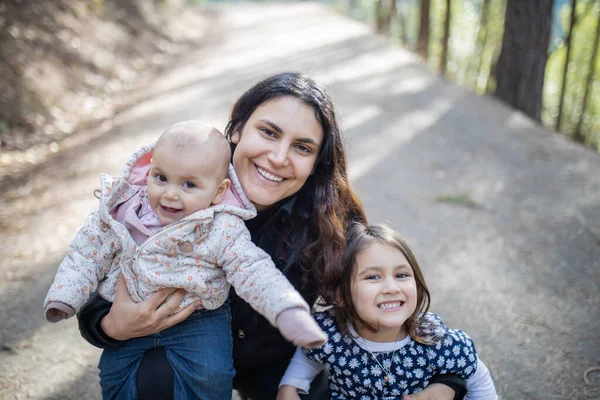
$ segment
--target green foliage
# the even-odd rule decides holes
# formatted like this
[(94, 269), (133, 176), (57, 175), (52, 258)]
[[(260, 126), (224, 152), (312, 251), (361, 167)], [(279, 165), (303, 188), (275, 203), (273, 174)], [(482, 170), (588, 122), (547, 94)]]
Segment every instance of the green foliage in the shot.
[[(490, 0), (486, 25), (480, 26), (484, 0), (452, 0), (451, 21), (447, 78), (469, 87), (481, 94), (495, 90), (495, 81), (492, 70), (500, 52), (504, 30), (504, 19), (507, 0)], [(568, 134), (574, 134), (581, 117), (581, 133), (585, 143), (600, 150), (600, 56), (592, 54), (596, 29), (600, 19), (600, 0), (578, 0), (577, 14), (578, 18), (572, 40), (571, 59), (568, 68), (561, 132)], [(546, 69), (543, 97), (542, 121), (550, 128), (554, 128), (558, 110), (566, 50), (561, 38), (550, 45), (553, 51), (549, 56)], [(429, 55), (428, 64), (432, 70), (439, 70), (446, 5), (446, 0), (431, 0)], [(392, 18), (390, 33), (397, 43), (409, 48), (414, 46), (418, 29), (420, 0), (396, 0), (398, 12), (404, 13), (407, 42), (398, 39), (401, 35), (398, 18)], [(375, 21), (376, 2), (372, 0), (334, 0), (337, 8), (345, 10), (351, 17), (370, 22)], [(570, 2), (562, 7), (557, 17), (563, 32), (568, 33), (571, 11)], [(596, 70), (589, 89), (587, 108), (583, 110), (583, 99), (592, 56), (595, 56)]]
[[(597, 25), (600, 18), (600, 1), (580, 1), (576, 10), (577, 22), (573, 32), (571, 55), (567, 70), (565, 97), (562, 121), (560, 131), (569, 134), (574, 134), (578, 121), (582, 118), (581, 128), (586, 144), (600, 149), (600, 56), (592, 54)], [(549, 57), (547, 66), (543, 100), (544, 108), (542, 117), (544, 123), (553, 126), (558, 116), (561, 89), (563, 84), (562, 79), (567, 49), (563, 41), (560, 41), (556, 49)], [(592, 80), (587, 108), (583, 110), (583, 96), (588, 76), (590, 72), (591, 57), (595, 56), (595, 75)], [(561, 9), (560, 20), (563, 29), (568, 32), (571, 7), (566, 6)]]
[(468, 193), (460, 193), (462, 194), (448, 195), (440, 195), (435, 198), (436, 202), (453, 204), (469, 208), (475, 208), (480, 207), (478, 203), (474, 201)]

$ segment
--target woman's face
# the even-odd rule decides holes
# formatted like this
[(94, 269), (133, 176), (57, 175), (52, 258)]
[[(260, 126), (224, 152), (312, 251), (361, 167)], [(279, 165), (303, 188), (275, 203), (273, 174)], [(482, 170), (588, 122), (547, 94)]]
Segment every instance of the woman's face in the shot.
[(314, 109), (294, 97), (287, 96), (268, 101), (256, 108), (247, 121), (241, 133), (236, 131), (232, 137), (232, 142), (237, 144), (233, 157), (233, 165), (246, 195), (255, 205), (259, 212), (299, 191), (311, 174), (324, 139), (324, 132), (314, 113)]

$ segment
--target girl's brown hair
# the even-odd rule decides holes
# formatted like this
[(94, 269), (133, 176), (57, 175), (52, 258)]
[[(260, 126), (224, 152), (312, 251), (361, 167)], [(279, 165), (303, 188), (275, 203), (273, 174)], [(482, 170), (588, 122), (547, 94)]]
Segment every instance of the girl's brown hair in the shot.
[(281, 244), (285, 243), (287, 247), (301, 250), (300, 263), (304, 271), (303, 275), (304, 283), (310, 283), (318, 292), (322, 282), (329, 279), (332, 267), (339, 264), (344, 252), (346, 223), (353, 220), (366, 221), (364, 211), (357, 197), (351, 189), (348, 181), (345, 150), (331, 97), (323, 87), (310, 77), (299, 73), (289, 72), (274, 75), (256, 84), (240, 97), (233, 106), (225, 134), (229, 141), (236, 132), (241, 134), (246, 123), (256, 108), (269, 101), (284, 97), (293, 97), (312, 107), (324, 133), (324, 139), (315, 164), (313, 173), (299, 191), (286, 232), (282, 233)]
[(352, 300), (352, 287), (357, 271), (356, 259), (358, 254), (365, 250), (371, 243), (376, 242), (390, 246), (399, 250), (406, 258), (413, 271), (417, 286), (417, 304), (414, 312), (405, 323), (408, 333), (414, 340), (425, 344), (431, 342), (430, 338), (422, 333), (427, 332), (427, 327), (423, 326), (424, 321), (423, 317), (429, 308), (430, 294), (418, 263), (413, 253), (407, 244), (397, 232), (382, 224), (350, 223), (346, 233), (346, 248), (342, 263), (335, 268), (334, 279), (327, 287), (323, 298), (325, 305), (332, 305), (339, 327), (345, 335), (350, 335), (348, 328), (350, 323), (358, 324), (375, 333), (379, 330), (366, 322), (358, 315)]

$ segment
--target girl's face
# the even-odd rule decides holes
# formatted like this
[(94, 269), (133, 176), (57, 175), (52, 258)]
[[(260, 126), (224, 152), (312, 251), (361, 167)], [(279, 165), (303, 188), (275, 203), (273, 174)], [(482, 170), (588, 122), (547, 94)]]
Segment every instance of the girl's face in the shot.
[(255, 109), (246, 123), (241, 133), (236, 131), (232, 136), (232, 142), (237, 144), (233, 157), (233, 165), (246, 195), (260, 211), (298, 192), (312, 173), (325, 134), (315, 115), (314, 109), (294, 97), (287, 96), (275, 99), (264, 103)]
[(359, 316), (372, 327), (379, 328), (378, 332), (374, 333), (361, 326), (354, 326), (360, 336), (368, 340), (380, 342), (391, 342), (405, 338), (408, 333), (404, 324), (415, 311), (417, 303), (417, 286), (413, 271), (408, 261), (402, 252), (398, 249), (389, 245), (374, 241), (356, 256), (356, 269), (351, 292), (353, 304)]

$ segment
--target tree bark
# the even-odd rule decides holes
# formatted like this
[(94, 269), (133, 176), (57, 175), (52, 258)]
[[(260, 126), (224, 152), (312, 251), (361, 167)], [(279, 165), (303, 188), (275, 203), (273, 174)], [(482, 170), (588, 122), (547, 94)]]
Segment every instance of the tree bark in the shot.
[(497, 65), (497, 87), (495, 93), (497, 97), (539, 122), (541, 121), (542, 99), (542, 93), (546, 64), (548, 56), (548, 47), (550, 35), (553, 0), (508, 0), (506, 12), (505, 27), (501, 51)]
[(446, 14), (444, 26), (444, 32), (442, 40), (442, 51), (440, 63), (440, 71), (442, 75), (446, 75), (447, 67), (448, 52), (449, 42), (450, 26), (451, 16), (451, 0), (446, 0)]
[(566, 46), (566, 56), (564, 64), (562, 83), (558, 112), (556, 123), (555, 131), (560, 131), (561, 122), (563, 113), (564, 99), (566, 91), (567, 83), (567, 76), (572, 46), (571, 45), (571, 41), (573, 34), (574, 27), (576, 22), (576, 16), (577, 0), (572, 0), (572, 6), (569, 31), (565, 39), (564, 44)]
[(421, 0), (420, 15), (420, 23), (416, 51), (423, 59), (427, 60), (428, 56), (429, 38), (429, 29), (430, 7), (430, 0)]

